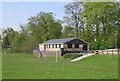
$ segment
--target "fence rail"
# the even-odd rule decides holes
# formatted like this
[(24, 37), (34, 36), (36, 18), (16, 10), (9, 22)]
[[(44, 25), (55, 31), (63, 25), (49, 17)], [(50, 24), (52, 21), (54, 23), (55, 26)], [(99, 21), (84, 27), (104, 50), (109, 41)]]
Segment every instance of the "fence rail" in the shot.
[(86, 54), (92, 53), (97, 54), (110, 54), (119, 55), (120, 54), (120, 50), (98, 50), (94, 51), (64, 51), (64, 54), (69, 53), (73, 53)]
[(104, 50), (100, 51), (102, 50), (98, 51), (95, 51), (96, 54), (112, 54), (119, 55), (120, 53), (120, 51), (114, 50), (106, 50), (108, 51)]

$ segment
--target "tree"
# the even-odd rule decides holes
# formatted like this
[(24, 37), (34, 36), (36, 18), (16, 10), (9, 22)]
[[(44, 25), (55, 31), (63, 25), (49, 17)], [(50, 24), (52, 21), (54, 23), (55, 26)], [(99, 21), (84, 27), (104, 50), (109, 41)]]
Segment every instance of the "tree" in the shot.
[(32, 34), (32, 36), (36, 38), (36, 40), (40, 41), (41, 42), (51, 39), (55, 38), (59, 38), (61, 34), (62, 27), (60, 23), (54, 19), (56, 18), (53, 17), (53, 13), (49, 12), (48, 13), (42, 12), (40, 12), (40, 13), (33, 17), (29, 18), (29, 21), (27, 25), (28, 29)]
[(64, 17), (65, 21), (68, 25), (69, 26), (71, 26), (75, 28), (76, 36), (77, 37), (79, 37), (79, 32), (84, 32), (83, 18), (81, 14), (83, 6), (83, 3), (81, 2), (71, 2), (73, 3), (69, 3), (69, 4), (65, 6), (65, 10), (66, 16)]
[[(106, 48), (110, 46), (112, 45), (110, 44), (114, 45), (115, 44), (111, 41), (114, 41), (114, 39), (109, 40), (107, 39), (111, 37), (113, 38), (114, 36), (113, 32), (115, 32), (116, 28), (115, 24), (114, 24), (116, 20), (117, 16), (117, 4), (115, 3), (105, 2), (107, 3), (98, 2), (100, 3), (96, 2), (92, 3), (93, 2), (89, 3), (85, 3), (84, 5), (84, 9), (82, 13), (82, 14), (85, 18), (85, 24), (86, 26), (90, 26), (94, 34), (94, 39), (97, 41), (94, 41), (96, 45), (96, 42), (99, 50), (101, 47), (105, 47)], [(113, 36), (111, 36), (112, 34)]]
[(117, 37), (116, 35), (117, 44), (117, 48), (120, 48), (120, 41), (119, 43), (120, 39), (120, 33), (119, 35), (120, 29), (120, 0), (118, 3), (118, 13), (116, 23), (117, 29), (116, 33)]
[(22, 25), (21, 23), (20, 27), (21, 29), (20, 33), (21, 31), (24, 35), (28, 36), (26, 35), (29, 35), (30, 32), (28, 30), (26, 26), (27, 25)]
[(94, 39), (94, 35), (91, 28), (88, 26), (87, 26), (84, 33), (83, 34), (83, 38), (81, 35), (82, 39), (83, 39), (91, 44), (93, 43)]
[(13, 46), (11, 48), (12, 52), (16, 52), (19, 53), (24, 51), (20, 50), (25, 47), (23, 46), (22, 48), (22, 43), (25, 41), (26, 37), (23, 33), (18, 33), (13, 39), (11, 46)]
[(6, 48), (11, 48), (11, 44), (13, 40), (13, 39), (15, 36), (17, 32), (15, 31), (14, 30), (14, 29), (8, 27), (7, 29), (3, 30), (2, 34), (3, 32), (3, 36), (2, 41), (3, 39), (2, 48), (8, 49)]
[(74, 37), (75, 36), (74, 29), (73, 27), (65, 27), (62, 33), (61, 38), (67, 38)]
[(27, 37), (23, 43), (21, 45), (22, 49), (21, 47), (21, 52), (28, 53), (32, 54), (30, 53), (32, 53), (34, 48), (38, 48), (38, 46), (39, 42), (37, 40)]

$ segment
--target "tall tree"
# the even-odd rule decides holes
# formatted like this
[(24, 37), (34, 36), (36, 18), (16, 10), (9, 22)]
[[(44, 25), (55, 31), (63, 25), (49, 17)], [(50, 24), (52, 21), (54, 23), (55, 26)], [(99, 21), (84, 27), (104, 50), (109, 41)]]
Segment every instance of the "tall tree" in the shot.
[(117, 42), (116, 40), (117, 44), (117, 48), (120, 48), (120, 41), (119, 43), (120, 39), (120, 0), (118, 3), (118, 12), (116, 24), (117, 28), (116, 34), (117, 34), (116, 38)]
[(54, 17), (53, 18), (53, 13), (49, 12), (48, 13), (42, 12), (40, 12), (40, 13), (33, 17), (29, 18), (29, 21), (27, 26), (29, 30), (30, 32), (31, 30), (32, 36), (34, 36), (36, 39), (37, 40), (41, 42), (51, 39), (55, 38), (59, 38), (61, 34), (62, 27), (60, 23), (61, 22), (56, 21)]
[(83, 18), (81, 15), (81, 14), (83, 7), (83, 3), (81, 2), (71, 2), (73, 3), (69, 3), (69, 4), (65, 6), (65, 10), (66, 16), (64, 17), (65, 21), (68, 25), (69, 26), (71, 26), (75, 28), (76, 36), (77, 37), (79, 37), (79, 32), (84, 32)]
[(95, 41), (98, 45), (97, 44), (98, 48), (98, 49), (102, 47), (108, 48), (107, 47), (112, 45), (110, 44), (114, 45), (112, 44), (114, 43), (108, 43), (109, 41), (111, 42), (115, 39), (114, 38), (110, 40), (107, 39), (112, 35), (113, 38), (115, 36), (113, 36), (114, 34), (113, 33), (116, 29), (114, 22), (116, 21), (117, 15), (117, 5), (116, 3), (108, 2), (104, 3), (100, 2), (92, 2), (90, 3), (85, 3), (84, 5), (84, 9), (82, 13), (82, 14), (85, 18), (85, 24), (86, 26), (90, 26), (93, 32), (94, 32), (94, 37), (95, 35), (94, 39), (97, 41)]
[[(20, 49), (24, 48), (24, 46), (22, 47), (23, 42), (25, 41), (26, 37), (24, 34), (25, 33), (20, 33), (16, 34), (16, 35), (13, 39), (12, 43), (11, 44), (11, 48), (12, 52), (18, 52), (16, 53), (24, 52)], [(29, 48), (28, 47), (28, 49), (29, 49)]]
[(2, 41), (3, 39), (2, 48), (6, 48), (6, 49), (11, 47), (11, 42), (12, 44), (13, 39), (15, 36), (17, 32), (15, 31), (14, 30), (14, 29), (8, 27), (7, 29), (3, 30), (2, 34), (3, 32), (3, 37)]
[(30, 32), (28, 30), (26, 26), (27, 25), (22, 25), (21, 23), (20, 27), (21, 29), (20, 33), (21, 32), (27, 36), (27, 34), (28, 36)]
[(73, 32), (75, 32), (73, 27), (65, 27), (62, 33), (61, 38), (68, 38), (76, 36), (75, 35), (75, 33)]

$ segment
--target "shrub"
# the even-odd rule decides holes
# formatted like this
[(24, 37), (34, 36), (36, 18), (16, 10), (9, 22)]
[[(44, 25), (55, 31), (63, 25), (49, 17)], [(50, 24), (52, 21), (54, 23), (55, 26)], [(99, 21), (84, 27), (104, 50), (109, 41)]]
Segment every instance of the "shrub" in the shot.
[(70, 53), (63, 55), (63, 58), (68, 59), (74, 59), (81, 56), (81, 55), (73, 53), (70, 54)]
[(12, 53), (12, 51), (9, 47), (8, 49), (2, 49), (2, 53)]

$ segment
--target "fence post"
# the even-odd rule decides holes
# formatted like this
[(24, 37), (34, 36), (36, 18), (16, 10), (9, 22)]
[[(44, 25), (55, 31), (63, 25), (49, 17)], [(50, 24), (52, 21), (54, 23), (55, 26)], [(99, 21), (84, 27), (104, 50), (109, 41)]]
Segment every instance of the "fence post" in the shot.
[(107, 53), (108, 55), (108, 50)]

